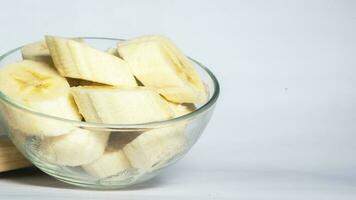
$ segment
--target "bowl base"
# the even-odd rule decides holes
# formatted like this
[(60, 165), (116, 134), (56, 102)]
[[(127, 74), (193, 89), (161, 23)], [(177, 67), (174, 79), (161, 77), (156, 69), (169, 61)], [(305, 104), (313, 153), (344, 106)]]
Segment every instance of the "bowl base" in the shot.
[(69, 177), (65, 177), (52, 172), (42, 168), (43, 169), (39, 168), (40, 170), (49, 175), (60, 181), (73, 185), (80, 187), (93, 189), (104, 190), (110, 190), (126, 188), (130, 186), (136, 185), (149, 180), (155, 177), (158, 173), (151, 173), (138, 176), (132, 177), (128, 179), (118, 182), (118, 176), (115, 176), (107, 178), (96, 180), (78, 180), (78, 178)]

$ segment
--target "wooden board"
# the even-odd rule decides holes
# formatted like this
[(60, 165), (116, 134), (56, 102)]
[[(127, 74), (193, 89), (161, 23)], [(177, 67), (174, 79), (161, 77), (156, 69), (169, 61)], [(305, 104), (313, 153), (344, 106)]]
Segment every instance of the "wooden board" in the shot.
[(9, 139), (7, 136), (0, 136), (0, 172), (8, 171), (27, 167), (31, 166), (31, 163), (20, 153)]

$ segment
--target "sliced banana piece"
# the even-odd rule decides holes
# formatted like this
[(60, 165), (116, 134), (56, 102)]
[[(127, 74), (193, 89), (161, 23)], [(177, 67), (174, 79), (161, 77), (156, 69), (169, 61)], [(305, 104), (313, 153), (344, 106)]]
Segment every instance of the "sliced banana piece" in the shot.
[(102, 156), (104, 152), (109, 137), (109, 133), (105, 132), (94, 132), (78, 128), (70, 133), (64, 135), (53, 137), (48, 137), (42, 140), (39, 148), (39, 152), (40, 156), (44, 158), (50, 162), (55, 164), (67, 166), (77, 166), (87, 164), (92, 162), (96, 160)]
[(119, 89), (111, 87), (93, 86), (83, 86), (81, 87), (75, 87), (71, 88), (73, 96), (81, 114), (82, 114), (86, 121), (92, 122), (129, 124), (130, 123), (142, 123), (165, 120), (174, 117), (174, 114), (165, 100), (157, 93), (153, 90), (145, 87), (131, 88), (121, 88)]
[(185, 150), (187, 145), (185, 136), (184, 132), (185, 126), (170, 126), (172, 127), (159, 128), (153, 129), (145, 132), (140, 135), (131, 142), (124, 147), (123, 150), (125, 153), (132, 166), (142, 171), (151, 171), (155, 169), (159, 168), (164, 165), (170, 160)]
[(53, 62), (48, 49), (45, 41), (41, 41), (33, 43), (23, 46), (21, 49), (21, 51), (23, 59), (38, 61), (47, 63), (52, 65)]
[(85, 171), (93, 177), (104, 178), (116, 175), (121, 175), (119, 176), (123, 179), (130, 175), (127, 173), (123, 173), (130, 169), (131, 165), (123, 151), (122, 148), (128, 143), (138, 136), (138, 133), (124, 132), (115, 132), (111, 134), (108, 146), (105, 151), (103, 155), (98, 159), (91, 163), (81, 166)]
[(118, 52), (121, 57), (128, 62), (134, 75), (146, 86), (153, 87), (168, 100), (178, 103), (202, 103), (206, 101), (207, 95), (205, 87), (199, 75), (195, 70), (191, 62), (170, 40), (162, 36), (145, 36), (123, 42), (118, 44)]
[(195, 109), (195, 108), (194, 104), (181, 104), (173, 103), (169, 102), (169, 105), (175, 114), (175, 117), (179, 117), (187, 114), (194, 111)]
[[(110, 123), (143, 123), (153, 121), (163, 120), (171, 118), (175, 116), (168, 102), (150, 88), (121, 89), (105, 87), (97, 87), (87, 86), (85, 87), (78, 87), (72, 88), (73, 95), (81, 113), (87, 121)], [(166, 128), (155, 129), (145, 132), (124, 146), (123, 150), (132, 166), (141, 170), (152, 170), (169, 160), (184, 150), (186, 142), (184, 131), (185, 126), (181, 124)], [(108, 151), (107, 155), (104, 155), (103, 160), (98, 161), (93, 164), (89, 165), (89, 173), (101, 177), (105, 177), (113, 173), (124, 170), (127, 166), (124, 161), (120, 147), (115, 151)], [(108, 166), (108, 171), (100, 175), (97, 170), (104, 168), (102, 163), (110, 162), (114, 162), (115, 170)]]
[[(70, 93), (70, 88), (66, 80), (57, 73), (53, 67), (45, 63), (27, 60), (26, 60), (6, 66), (0, 70), (0, 91), (9, 97), (13, 101), (31, 110), (62, 118), (74, 120), (81, 120), (81, 117)], [(6, 112), (6, 119), (11, 127), (27, 135), (55, 136), (67, 133), (73, 129), (72, 125), (48, 118), (32, 114), (4, 103), (2, 106), (3, 111)]]
[[(53, 67), (53, 63), (49, 50), (45, 41), (39, 41), (37, 42), (31, 43), (24, 46), (21, 49), (22, 56), (24, 60), (30, 60), (44, 62), (49, 64)], [(78, 38), (73, 38), (73, 40), (83, 43), (85, 42), (82, 39)]]
[(103, 155), (93, 162), (89, 164), (85, 165), (82, 166), (85, 171), (89, 174), (94, 177), (103, 178), (112, 176), (124, 171), (130, 169), (131, 166), (124, 153), (121, 149), (117, 150), (118, 149), (106, 149)]
[(55, 66), (61, 75), (66, 77), (87, 80), (100, 83), (111, 85), (132, 87), (137, 85), (135, 80), (126, 62), (119, 58), (108, 53), (98, 50), (87, 45), (73, 40), (50, 36), (46, 36), (46, 42), (53, 60)]

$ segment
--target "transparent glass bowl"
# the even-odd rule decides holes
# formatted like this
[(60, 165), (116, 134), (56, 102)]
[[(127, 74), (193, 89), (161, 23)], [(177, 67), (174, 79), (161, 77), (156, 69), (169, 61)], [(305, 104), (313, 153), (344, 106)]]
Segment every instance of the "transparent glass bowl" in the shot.
[[(160, 170), (174, 163), (185, 155), (196, 142), (209, 122), (219, 95), (219, 85), (217, 80), (211, 71), (201, 64), (193, 59), (191, 59), (196, 69), (206, 85), (209, 95), (209, 99), (205, 104), (199, 105), (195, 105), (196, 110), (190, 113), (180, 117), (164, 121), (139, 124), (104, 124), (74, 121), (55, 117), (50, 115), (52, 113), (39, 113), (24, 107), (11, 100), (10, 98), (0, 92), (0, 126), (10, 138), (19, 150), (37, 167), (44, 172), (64, 182), (79, 186), (100, 189), (110, 189), (121, 188), (148, 180), (153, 177), (159, 174)], [(148, 137), (151, 130), (160, 131), (169, 129), (174, 132), (178, 126), (184, 128), (180, 130), (184, 139), (181, 142), (179, 151), (171, 151), (172, 144), (162, 145), (160, 151), (166, 155), (161, 155), (160, 159), (147, 168), (140, 168), (130, 167), (122, 171), (118, 169), (116, 174), (104, 177), (90, 174), (80, 166), (71, 166), (60, 164), (53, 162), (53, 154), (51, 159), (41, 151), (41, 145), (52, 138), (44, 135), (34, 136), (28, 133), (32, 131), (25, 126), (35, 122), (41, 122), (44, 128), (49, 125), (57, 127), (68, 127), (69, 129), (78, 130), (99, 135), (110, 135), (109, 142), (117, 142), (117, 138), (127, 137), (130, 134)], [(110, 38), (105, 38), (83, 37), (82, 39), (91, 46), (102, 50), (106, 50), (113, 47), (122, 40)], [(0, 67), (22, 60), (21, 52), (19, 47), (8, 52), (0, 57)], [(85, 156), (91, 156), (90, 148), (83, 148), (78, 138), (73, 137), (73, 144), (78, 143), (78, 149), (68, 149), (69, 153), (73, 152), (70, 156), (81, 159)], [(16, 116), (22, 116), (20, 121), (14, 118), (12, 113), (16, 113)], [(110, 172), (115, 173), (115, 166)], [(146, 152), (144, 151), (137, 151), (138, 154)], [(71, 145), (70, 148), (76, 148), (76, 146)]]

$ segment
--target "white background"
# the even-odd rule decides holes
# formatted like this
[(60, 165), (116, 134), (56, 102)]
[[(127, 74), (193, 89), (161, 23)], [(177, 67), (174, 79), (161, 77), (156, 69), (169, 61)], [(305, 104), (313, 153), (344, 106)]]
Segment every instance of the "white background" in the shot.
[(59, 199), (67, 197), (109, 199), (131, 198), (166, 199), (170, 198), (217, 199), (356, 199), (356, 193), (356, 44), (356, 1), (164, 1), (91, 1), (87, 0), (29, 1), (1, 1), (0, 12), (0, 53), (29, 42), (41, 39), (44, 34), (67, 36), (96, 36), (128, 38), (145, 34), (159, 33), (170, 37), (187, 54), (197, 59), (209, 67), (219, 79), (222, 91), (214, 116), (202, 137), (187, 156), (176, 165), (166, 170), (162, 175), (148, 183), (130, 190), (104, 192), (83, 190), (59, 182), (35, 170), (28, 170), (4, 174), (0, 174), (0, 199), (18, 198)]

